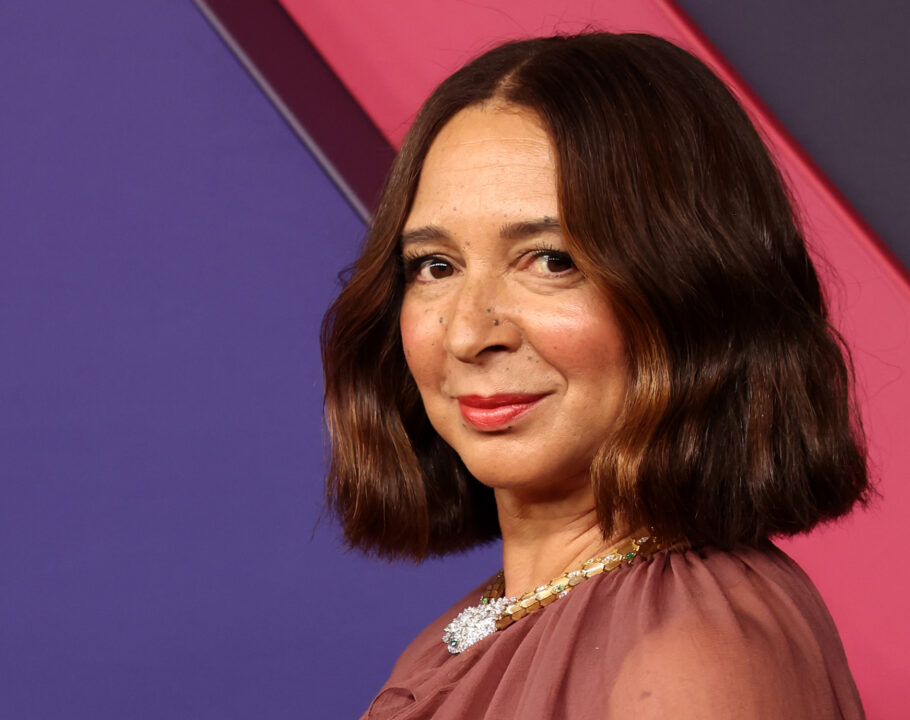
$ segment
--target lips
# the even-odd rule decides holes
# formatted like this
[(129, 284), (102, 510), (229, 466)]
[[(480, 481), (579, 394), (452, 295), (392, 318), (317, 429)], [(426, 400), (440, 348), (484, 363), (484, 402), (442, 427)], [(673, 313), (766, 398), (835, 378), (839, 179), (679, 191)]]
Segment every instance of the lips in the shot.
[(531, 409), (543, 398), (546, 394), (534, 394), (514, 393), (489, 396), (466, 395), (458, 397), (460, 411), (465, 421), (477, 429), (490, 431), (503, 428)]

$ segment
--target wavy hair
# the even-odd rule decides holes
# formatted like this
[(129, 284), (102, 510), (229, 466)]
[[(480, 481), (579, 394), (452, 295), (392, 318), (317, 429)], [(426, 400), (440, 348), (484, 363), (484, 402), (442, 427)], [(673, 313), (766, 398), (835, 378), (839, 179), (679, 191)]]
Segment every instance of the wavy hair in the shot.
[(592, 33), (509, 42), (482, 55), (447, 78), (423, 105), (392, 167), (360, 255), (322, 324), (326, 416), (332, 442), (326, 493), (351, 545), (386, 556), (415, 558), (462, 550), (499, 536), (493, 492), (478, 482), (430, 425), (403, 354), (398, 319), (405, 283), (400, 261), (399, 238), (415, 194), (423, 160), (440, 129), (461, 109), (494, 100), (535, 111), (548, 131), (557, 157), (557, 196), (568, 249), (578, 268), (608, 296), (620, 324), (628, 351), (629, 383), (618, 425), (589, 468), (604, 534), (610, 537), (616, 519), (653, 526), (666, 537), (685, 538), (694, 545), (758, 544), (772, 536), (798, 533), (842, 515), (869, 494), (862, 427), (855, 408), (849, 354), (829, 320), (825, 300), (785, 184), (754, 127), (729, 90), (696, 58), (663, 39), (639, 34)]

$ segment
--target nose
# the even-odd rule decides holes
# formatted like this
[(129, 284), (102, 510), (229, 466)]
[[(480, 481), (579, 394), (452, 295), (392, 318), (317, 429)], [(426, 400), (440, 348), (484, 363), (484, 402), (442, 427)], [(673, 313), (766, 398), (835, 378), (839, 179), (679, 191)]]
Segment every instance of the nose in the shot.
[(472, 278), (465, 278), (459, 289), (452, 297), (446, 322), (446, 329), (444, 345), (447, 352), (462, 362), (477, 362), (496, 353), (516, 352), (522, 341), (521, 331), (510, 308), (507, 293), (498, 280), (485, 276)]

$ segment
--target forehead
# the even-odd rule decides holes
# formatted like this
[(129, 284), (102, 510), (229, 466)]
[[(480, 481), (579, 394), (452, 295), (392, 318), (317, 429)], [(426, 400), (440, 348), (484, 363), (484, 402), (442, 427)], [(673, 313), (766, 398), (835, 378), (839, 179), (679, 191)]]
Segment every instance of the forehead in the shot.
[(506, 214), (529, 212), (556, 214), (556, 180), (555, 157), (549, 137), (537, 115), (531, 111), (513, 106), (485, 105), (466, 108), (455, 115), (441, 130), (432, 144), (423, 164), (410, 220), (423, 222), (436, 221), (437, 216), (444, 208), (451, 212), (453, 207), (460, 213), (491, 212)]
[(538, 115), (532, 111), (518, 106), (499, 104), (486, 104), (467, 107), (455, 114), (443, 127), (431, 145), (425, 164), (447, 159), (452, 154), (463, 157), (469, 157), (473, 154), (488, 154), (505, 156), (516, 154), (552, 159), (550, 140)]

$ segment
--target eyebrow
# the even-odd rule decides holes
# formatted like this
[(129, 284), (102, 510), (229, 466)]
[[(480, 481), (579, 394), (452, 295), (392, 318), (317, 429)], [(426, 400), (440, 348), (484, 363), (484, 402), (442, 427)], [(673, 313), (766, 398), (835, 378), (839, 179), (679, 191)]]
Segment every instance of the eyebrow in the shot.
[(500, 229), (500, 235), (503, 239), (514, 240), (524, 239), (530, 237), (541, 234), (552, 233), (561, 233), (562, 227), (559, 218), (546, 216), (540, 219), (504, 224)]
[[(508, 223), (501, 226), (499, 231), (500, 237), (506, 240), (518, 240), (546, 233), (560, 233), (562, 229), (561, 223), (557, 217), (547, 216), (537, 219)], [(441, 227), (434, 225), (428, 225), (402, 232), (400, 239), (400, 243), (402, 247), (412, 244), (431, 241), (446, 240), (451, 240), (451, 236)]]

